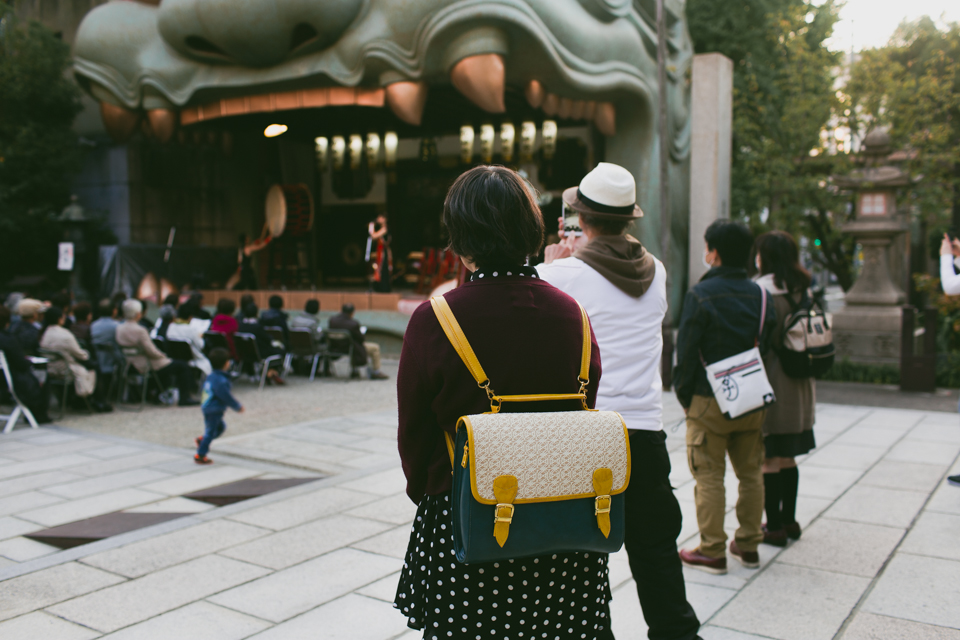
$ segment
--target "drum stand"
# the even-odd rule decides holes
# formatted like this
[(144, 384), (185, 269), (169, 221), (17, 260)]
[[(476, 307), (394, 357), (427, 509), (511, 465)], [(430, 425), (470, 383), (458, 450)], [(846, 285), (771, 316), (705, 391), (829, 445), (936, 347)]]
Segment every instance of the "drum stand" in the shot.
[(275, 240), (269, 246), (267, 282), (270, 287), (290, 288), (301, 287), (309, 287), (313, 284), (310, 273), (310, 242), (312, 234), (299, 237), (282, 237)]

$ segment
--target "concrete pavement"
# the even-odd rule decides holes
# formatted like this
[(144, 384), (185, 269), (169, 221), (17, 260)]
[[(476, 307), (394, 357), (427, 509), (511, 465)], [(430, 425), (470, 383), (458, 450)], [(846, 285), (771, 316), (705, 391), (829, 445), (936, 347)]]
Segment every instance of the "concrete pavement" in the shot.
[[(396, 412), (390, 409), (314, 419), (263, 430), (243, 429), (214, 443), (214, 467), (196, 468), (189, 450), (76, 426), (17, 431), (0, 438), (0, 639), (257, 639), (342, 638), (379, 640), (420, 638), (391, 605), (415, 507), (403, 494), (404, 482), (396, 451)], [(960, 422), (956, 414), (820, 404), (817, 417), (818, 450), (801, 460), (798, 514), (804, 536), (784, 550), (761, 546), (762, 569), (749, 571), (731, 559), (729, 574), (720, 577), (685, 569), (689, 598), (703, 623), (704, 640), (803, 639), (960, 639), (960, 608), (955, 604), (960, 568), (960, 488), (945, 484), (945, 474), (959, 472)], [(31, 531), (116, 510), (152, 510), (188, 512), (185, 517), (64, 551), (22, 537)], [(685, 516), (680, 546), (697, 545), (692, 479), (687, 468), (683, 427), (676, 399), (666, 396), (666, 423), (673, 468), (672, 479)], [(323, 479), (229, 506), (215, 507), (181, 497), (188, 492), (243, 478), (316, 477)], [(613, 629), (620, 640), (647, 636), (624, 552), (611, 556)], [(733, 508), (736, 483), (728, 476), (728, 510)], [(736, 525), (732, 512), (727, 520), (730, 536)]]

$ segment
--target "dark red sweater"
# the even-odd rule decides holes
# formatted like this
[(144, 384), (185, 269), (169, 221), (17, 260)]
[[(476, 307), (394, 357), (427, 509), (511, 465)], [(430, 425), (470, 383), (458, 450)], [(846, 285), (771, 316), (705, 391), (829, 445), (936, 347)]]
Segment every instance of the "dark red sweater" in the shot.
[[(575, 393), (579, 388), (578, 378), (582, 345), (582, 323), (578, 305), (571, 297), (541, 279), (515, 276), (465, 283), (445, 297), (497, 394)], [(399, 410), (398, 444), (409, 497), (418, 505), (424, 495), (437, 495), (451, 488), (451, 466), (442, 430), (453, 433), (459, 416), (489, 411), (489, 401), (447, 339), (428, 301), (415, 310), (406, 330), (397, 381)], [(504, 411), (552, 411), (576, 408), (578, 403), (505, 403)], [(600, 353), (593, 335), (588, 402), (593, 408), (601, 372)]]

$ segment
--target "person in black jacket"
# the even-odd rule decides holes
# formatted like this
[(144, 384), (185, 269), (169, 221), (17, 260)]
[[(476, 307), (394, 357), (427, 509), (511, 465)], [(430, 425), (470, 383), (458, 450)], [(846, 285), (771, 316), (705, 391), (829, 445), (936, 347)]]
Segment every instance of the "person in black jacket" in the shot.
[(9, 335), (18, 342), (25, 355), (37, 356), (39, 351), (40, 333), (40, 315), (45, 306), (41, 301), (29, 298), (24, 298), (18, 303), (17, 310), (20, 319), (9, 328)]
[[(250, 302), (243, 310), (244, 318), (239, 324), (236, 334), (248, 334), (253, 335), (256, 341), (260, 357), (264, 358), (274, 355), (285, 355), (285, 350), (274, 345), (258, 317), (258, 307)], [(275, 369), (269, 369), (268, 374), (268, 381), (282, 385), (286, 383)]]
[(710, 225), (706, 232), (704, 261), (711, 268), (685, 296), (678, 337), (678, 363), (674, 378), (677, 397), (686, 412), (688, 463), (696, 484), (695, 498), (701, 541), (699, 548), (680, 551), (681, 560), (686, 566), (717, 574), (726, 573), (725, 492), (724, 485), (725, 457), (728, 453), (739, 482), (739, 494), (736, 509), (739, 525), (729, 552), (747, 568), (759, 568), (758, 546), (763, 539), (762, 522), (764, 491), (762, 472), (764, 453), (762, 427), (766, 411), (758, 411), (730, 420), (722, 414), (707, 378), (704, 363), (714, 363), (758, 346), (765, 352), (776, 319), (772, 304), (766, 304), (766, 316), (761, 324), (762, 289), (748, 278), (746, 267), (753, 241), (750, 231), (742, 224), (721, 218)]
[(260, 326), (281, 329), (283, 336), (283, 340), (285, 348), (289, 349), (289, 328), (287, 320), (288, 314), (282, 311), (283, 305), (283, 298), (277, 295), (274, 295), (269, 298), (269, 308), (262, 313), (260, 319)]
[[(390, 378), (381, 371), (381, 353), (379, 343), (366, 342), (360, 323), (353, 318), (355, 308), (353, 304), (347, 303), (342, 306), (341, 313), (331, 317), (328, 325), (331, 330), (337, 330), (349, 332), (354, 343), (352, 367), (361, 367), (369, 364), (369, 375), (371, 380), (384, 380)], [(360, 377), (355, 371), (354, 377)]]
[[(9, 365), (15, 393), (31, 412), (38, 423), (51, 423), (48, 415), (49, 397), (49, 390), (45, 385), (41, 385), (31, 370), (31, 362), (25, 358), (23, 349), (18, 340), (8, 333), (10, 322), (10, 310), (4, 306), (0, 306), (0, 351), (3, 351)], [(6, 394), (6, 381), (0, 378), (0, 387)]]

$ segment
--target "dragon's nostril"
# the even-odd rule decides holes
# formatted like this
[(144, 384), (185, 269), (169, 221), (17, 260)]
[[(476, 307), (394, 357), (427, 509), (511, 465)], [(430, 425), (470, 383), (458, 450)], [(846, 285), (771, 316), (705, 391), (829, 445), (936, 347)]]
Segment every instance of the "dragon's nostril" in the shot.
[(227, 55), (224, 51), (208, 40), (200, 36), (195, 36), (191, 35), (186, 37), (184, 41), (187, 47), (197, 52), (202, 54), (219, 56), (223, 57), (227, 57)]
[(294, 50), (318, 37), (318, 32), (312, 25), (305, 23), (301, 23), (296, 25), (292, 32), (290, 49)]

